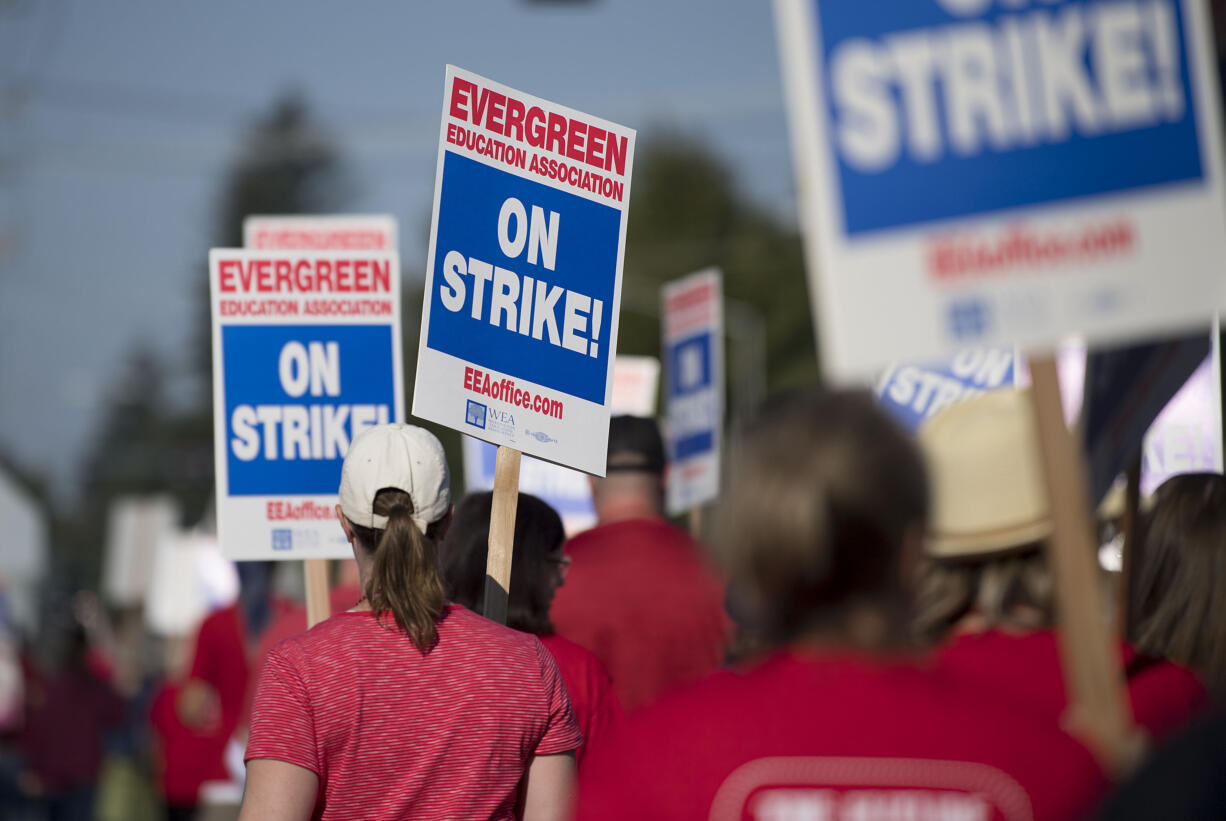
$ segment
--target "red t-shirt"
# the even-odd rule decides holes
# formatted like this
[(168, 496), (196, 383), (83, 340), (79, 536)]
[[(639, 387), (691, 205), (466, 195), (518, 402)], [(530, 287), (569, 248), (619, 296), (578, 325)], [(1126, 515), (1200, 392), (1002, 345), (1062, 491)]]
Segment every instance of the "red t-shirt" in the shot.
[[(1016, 635), (991, 629), (983, 632), (958, 634), (938, 650), (935, 657), (939, 667), (970, 685), (1036, 709), (1046, 718), (1058, 721), (1065, 710), (1067, 701), (1056, 632), (1050, 629)], [(1136, 722), (1156, 738), (1165, 737), (1208, 708), (1209, 700), (1204, 686), (1192, 671), (1169, 661), (1140, 659), (1132, 646), (1122, 642), (1121, 655), (1128, 677), (1128, 690)]]
[(176, 702), (182, 689), (182, 684), (163, 683), (157, 691), (150, 706), (150, 722), (158, 740), (158, 776), (163, 795), (168, 804), (175, 806), (196, 805), (199, 788), (206, 781), (230, 779), (222, 761), (226, 739), (206, 730), (196, 730), (183, 724), (176, 711)]
[(26, 682), (27, 692), (22, 744), (26, 767), (34, 773), (48, 792), (55, 794), (96, 783), (102, 760), (104, 733), (122, 723), (125, 703), (106, 680), (95, 673), (88, 662), (81, 667), (42, 674), (31, 666)]
[(784, 650), (743, 671), (721, 671), (628, 719), (611, 741), (592, 754), (580, 782), (579, 821), (611, 819), (923, 819), (1079, 819), (1086, 816), (1106, 788), (1105, 777), (1088, 751), (1049, 723), (1025, 719), (962, 690), (939, 673), (908, 664), (849, 654), (816, 655)]
[(722, 665), (729, 626), (724, 610), (723, 585), (704, 558), (703, 549), (684, 532), (661, 520), (637, 519), (602, 525), (577, 535), (564, 548), (573, 561), (564, 585), (557, 590), (550, 614), (558, 633), (592, 651), (606, 666), (623, 709), (631, 712), (675, 685), (702, 677)]
[(448, 605), (438, 624), (438, 643), (424, 657), (401, 631), (384, 627), (370, 612), (342, 613), (275, 647), (266, 658), (257, 691), (246, 759), (270, 758), (307, 768), (321, 777), (316, 809), (323, 821), (347, 819), (468, 818), (513, 819), (519, 785), (531, 756), (574, 751), (583, 741), (555, 662), (536, 637), (495, 624), (458, 605)]
[(573, 642), (555, 634), (539, 637), (556, 662), (585, 742), (577, 752), (577, 762), (581, 767), (587, 754), (602, 742), (621, 718), (621, 709), (607, 670), (594, 654)]

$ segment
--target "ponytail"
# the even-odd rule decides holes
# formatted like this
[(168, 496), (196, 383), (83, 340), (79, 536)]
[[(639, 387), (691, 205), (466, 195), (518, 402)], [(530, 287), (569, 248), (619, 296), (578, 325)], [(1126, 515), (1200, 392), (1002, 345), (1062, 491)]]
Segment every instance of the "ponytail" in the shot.
[(414, 508), (411, 496), (402, 490), (384, 487), (375, 497), (373, 513), (389, 517), (384, 531), (352, 525), (364, 549), (373, 551), (372, 569), (363, 592), (373, 612), (377, 614), (390, 611), (398, 628), (405, 633), (422, 653), (429, 652), (437, 638), (436, 624), (446, 603), (446, 594), (437, 569), (436, 546), (432, 533), (433, 524), (424, 535), (412, 520)]

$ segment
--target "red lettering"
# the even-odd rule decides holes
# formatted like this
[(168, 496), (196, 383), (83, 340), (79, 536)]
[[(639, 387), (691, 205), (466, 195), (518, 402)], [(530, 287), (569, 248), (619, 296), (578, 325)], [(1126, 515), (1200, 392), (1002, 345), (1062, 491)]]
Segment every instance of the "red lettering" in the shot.
[(522, 101), (515, 98), (508, 98), (507, 103), (506, 119), (504, 135), (515, 140), (524, 140), (524, 129), (523, 124), (525, 113), (525, 107)]
[(313, 283), (310, 277), (310, 270), (311, 264), (309, 260), (304, 259), (300, 259), (295, 268), (295, 277), (297, 290), (306, 292), (313, 290)]
[(526, 118), (527, 141), (531, 146), (539, 148), (544, 147), (546, 130), (545, 123), (546, 119), (545, 114), (541, 108), (534, 106), (528, 110)]
[(594, 167), (601, 168), (603, 163), (603, 154), (607, 133), (605, 130), (595, 126), (590, 126), (588, 130), (586, 155), (585, 160), (587, 164)]
[(256, 274), (256, 286), (258, 291), (273, 291), (272, 284), (271, 260), (266, 259), (255, 260)]
[(615, 138), (607, 143), (608, 152), (605, 157), (604, 168), (607, 171), (616, 166), (617, 174), (624, 176), (625, 172), (625, 167), (627, 147), (627, 138), (624, 136), (618, 137), (611, 135)]
[(291, 274), (291, 264), (289, 260), (281, 259), (275, 261), (275, 270), (276, 290), (280, 291), (284, 290), (288, 291), (292, 289), (292, 285), (290, 280)]
[(464, 377), (464, 388), (468, 390), (472, 390), (472, 383), (473, 369), (470, 367), (466, 367)]
[(233, 280), (234, 274), (234, 268), (238, 264), (236, 260), (228, 259), (222, 259), (219, 265), (219, 287), (222, 292), (233, 292), (235, 288)]
[(489, 397), (491, 394), (491, 381), (488, 373), (484, 375), (481, 392)]
[(566, 156), (573, 160), (580, 161), (584, 161), (584, 153), (587, 125), (579, 120), (570, 119), (567, 137)]
[(477, 91), (476, 106), (473, 112), (472, 122), (479, 126), (485, 114), (491, 93), (489, 89), (481, 88)]
[(354, 290), (352, 286), (352, 260), (343, 259), (335, 261), (336, 291), (346, 292)]
[(372, 290), (380, 290), (386, 292), (390, 291), (390, 262), (386, 260), (373, 262), (373, 286)]
[(315, 268), (316, 290), (324, 291), (324, 285), (327, 284), (327, 290), (331, 291), (335, 290), (333, 279), (332, 262), (328, 260), (320, 260), (316, 262)]
[(489, 95), (490, 98), (486, 121), (486, 127), (493, 132), (500, 134), (504, 133), (503, 116), (504, 118), (507, 99), (505, 95), (491, 91)]
[(354, 261), (353, 267), (354, 273), (354, 290), (361, 292), (370, 291), (370, 260), (360, 259)]
[(465, 80), (458, 78), (454, 78), (453, 83), (450, 113), (452, 117), (462, 120), (467, 120), (468, 111), (466, 107), (471, 100), (472, 90), (475, 89), (475, 85)]
[(565, 154), (565, 136), (567, 123), (566, 118), (554, 112), (548, 113), (546, 148), (559, 154)]

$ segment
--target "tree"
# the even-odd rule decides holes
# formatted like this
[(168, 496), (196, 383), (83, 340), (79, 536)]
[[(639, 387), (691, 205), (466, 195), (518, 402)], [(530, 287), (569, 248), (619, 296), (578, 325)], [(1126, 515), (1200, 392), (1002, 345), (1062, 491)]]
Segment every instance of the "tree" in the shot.
[[(727, 166), (701, 143), (672, 133), (644, 140), (636, 162), (628, 228), (618, 353), (659, 356), (659, 291), (663, 283), (712, 264), (723, 269), (726, 296), (747, 315), (758, 314), (764, 334), (765, 391), (769, 392), (817, 379), (817, 359), (799, 235), (744, 198)], [(747, 410), (761, 397), (743, 397), (738, 394), (746, 389), (732, 373), (729, 408)], [(735, 360), (738, 346), (747, 342), (729, 334), (729, 361)]]

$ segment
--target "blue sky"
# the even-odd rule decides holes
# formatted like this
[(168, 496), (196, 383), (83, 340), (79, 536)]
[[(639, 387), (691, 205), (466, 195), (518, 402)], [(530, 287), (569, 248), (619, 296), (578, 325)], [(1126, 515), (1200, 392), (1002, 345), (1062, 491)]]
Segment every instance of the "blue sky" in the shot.
[(408, 270), (423, 268), (445, 63), (450, 62), (537, 95), (638, 128), (669, 127), (707, 140), (728, 160), (747, 193), (793, 221), (794, 194), (770, 4), (732, 0), (671, 2), (601, 0), (573, 7), (524, 2), (170, 3), (7, 0), (0, 3), (0, 409), (0, 449), (53, 477), (59, 493), (72, 494), (75, 470), (127, 354), (138, 342), (154, 346), (174, 368), (186, 361), (193, 300), (214, 229), (215, 197), (246, 127), (287, 90), (297, 90), (338, 143), (358, 185), (352, 211), (392, 213), (401, 223), (401, 255)]

